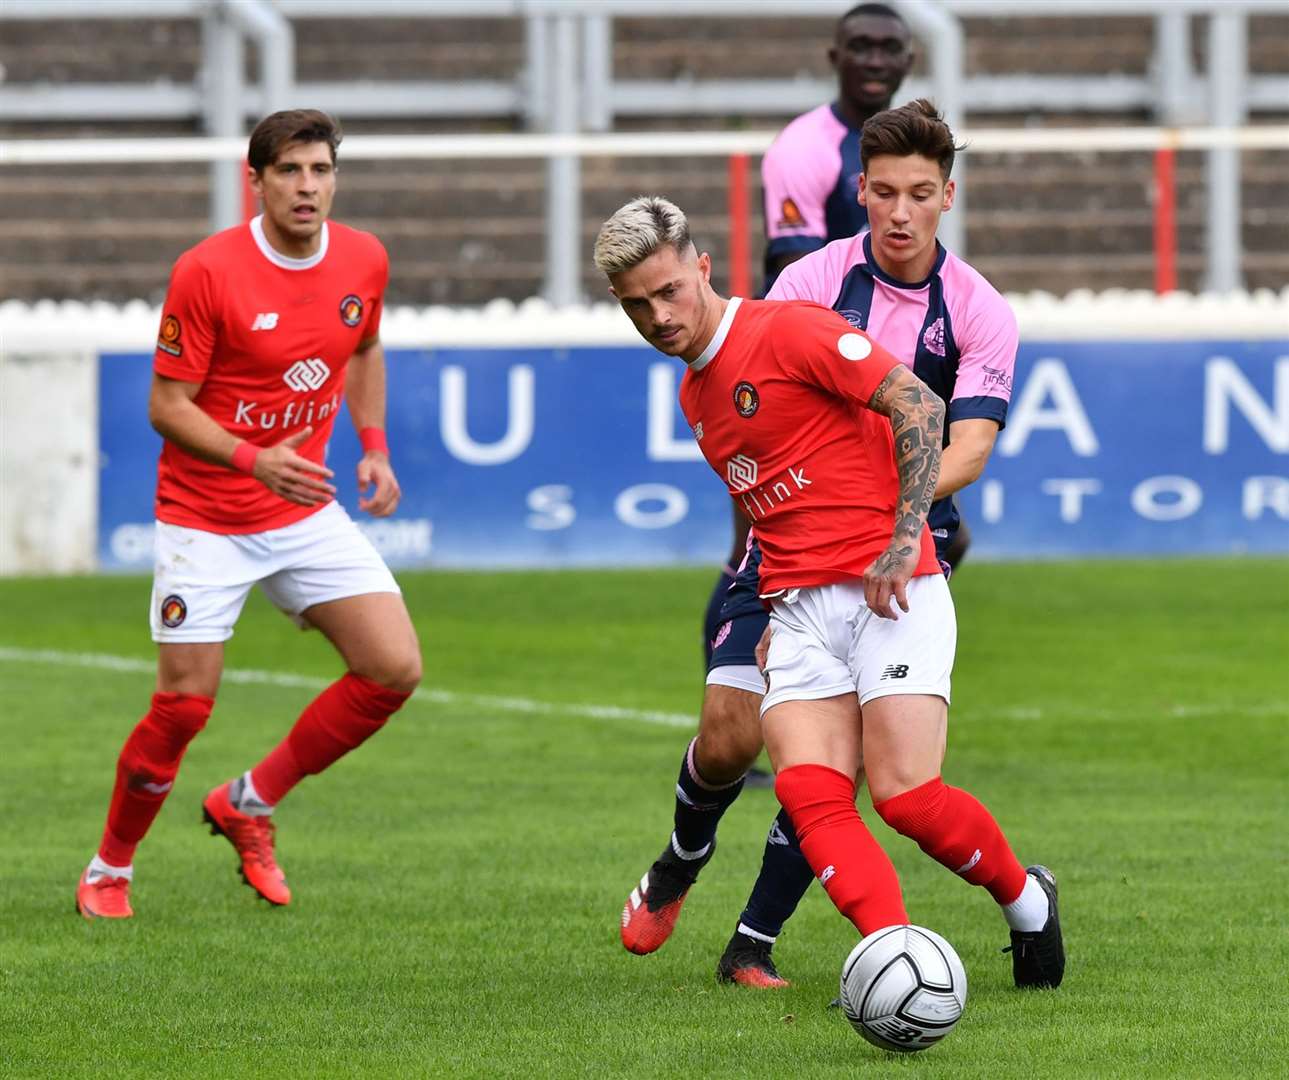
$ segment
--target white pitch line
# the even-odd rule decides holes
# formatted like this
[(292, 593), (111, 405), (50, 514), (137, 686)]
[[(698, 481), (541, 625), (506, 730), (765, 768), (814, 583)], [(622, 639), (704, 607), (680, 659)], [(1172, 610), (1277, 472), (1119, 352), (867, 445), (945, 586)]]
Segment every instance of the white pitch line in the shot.
[[(1240, 716), (1248, 717), (1289, 716), (1289, 701), (1242, 704), (1223, 702), (1208, 704), (1179, 704), (1116, 710), (1083, 706), (1070, 702), (1052, 701), (1040, 706), (1001, 706), (995, 709), (981, 708), (954, 709), (951, 715), (959, 720), (1039, 721), (1054, 716), (1080, 717), (1089, 720), (1137, 720), (1145, 718), (1172, 720), (1209, 717)], [(415, 692), (412, 699), (425, 703), (539, 715), (574, 716), (602, 720), (632, 721), (691, 730), (696, 727), (698, 716), (604, 705), (551, 703), (526, 698), (468, 694), (423, 687)], [(156, 662), (108, 654), (26, 649), (0, 646), (0, 662), (45, 663), (57, 666), (87, 668), (132, 674), (154, 674)], [(223, 671), (224, 682), (322, 690), (334, 680), (291, 673), (232, 668)]]
[[(697, 723), (697, 714), (691, 715), (602, 705), (549, 703), (527, 698), (466, 694), (423, 687), (414, 693), (413, 699), (425, 703), (540, 715), (573, 716), (595, 719), (633, 721), (676, 728), (694, 729)], [(40, 663), (63, 667), (88, 668), (126, 674), (155, 674), (156, 662), (108, 654), (37, 650), (0, 646), (0, 662)], [(325, 688), (334, 680), (283, 672), (230, 668), (223, 672), (223, 681), (239, 684), (267, 685), (318, 690)]]

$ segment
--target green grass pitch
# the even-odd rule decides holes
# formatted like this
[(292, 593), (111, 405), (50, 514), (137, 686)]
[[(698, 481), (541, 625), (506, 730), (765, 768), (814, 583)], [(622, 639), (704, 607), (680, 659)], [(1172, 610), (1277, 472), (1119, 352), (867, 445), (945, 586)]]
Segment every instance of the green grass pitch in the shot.
[[(232, 850), (197, 823), (204, 792), (258, 760), (339, 664), (328, 647), (253, 598), (227, 654), (229, 669), (295, 674), (297, 686), (226, 680), (210, 725), (190, 750), (174, 792), (136, 860), (134, 921), (88, 924), (74, 915), (74, 883), (99, 838), (117, 749), (150, 695), (147, 583), (135, 577), (0, 581), (0, 1076), (820, 1077), (892, 1074), (933, 1077), (1282, 1077), (1289, 1048), (1289, 560), (1230, 560), (968, 565), (953, 583), (961, 627), (945, 777), (980, 796), (999, 818), (1023, 861), (1046, 861), (1060, 881), (1070, 967), (1059, 992), (1012, 990), (1004, 924), (990, 901), (876, 823), (901, 875), (911, 916), (954, 942), (970, 976), (970, 1001), (961, 1025), (941, 1046), (907, 1059), (870, 1048), (828, 1004), (855, 933), (814, 888), (775, 949), (791, 990), (762, 994), (716, 985), (713, 968), (750, 888), (775, 803), (771, 791), (749, 789), (724, 818), (720, 853), (692, 893), (674, 939), (651, 958), (629, 956), (617, 941), (620, 906), (667, 836), (675, 770), (688, 733), (667, 715), (694, 715), (701, 693), (697, 624), (712, 576), (708, 571), (403, 575), (426, 658), (426, 687), (378, 737), (329, 772), (300, 786), (278, 812), (280, 856), (296, 896), (291, 908), (271, 911), (238, 881)], [(117, 668), (87, 665), (80, 653), (126, 658)], [(615, 705), (637, 713), (596, 715), (582, 705)]]

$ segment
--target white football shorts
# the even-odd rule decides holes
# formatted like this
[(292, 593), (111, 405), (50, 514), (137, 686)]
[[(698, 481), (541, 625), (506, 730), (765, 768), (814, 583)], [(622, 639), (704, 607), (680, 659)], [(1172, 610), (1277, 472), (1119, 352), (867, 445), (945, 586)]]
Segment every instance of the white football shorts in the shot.
[(719, 685), (742, 690), (759, 695), (764, 695), (766, 691), (765, 677), (755, 665), (728, 665), (712, 669), (706, 677), (706, 685)]
[(863, 586), (858, 582), (794, 589), (773, 600), (771, 619), (772, 632), (767, 665), (769, 689), (762, 703), (762, 712), (784, 701), (822, 699), (856, 692), (861, 705), (884, 695), (927, 694), (950, 700), (950, 682), (956, 647), (956, 616), (948, 584), (940, 573), (917, 576), (907, 585), (908, 613), (892, 603), (899, 618), (894, 621), (877, 616), (866, 605)]
[(158, 522), (156, 528), (154, 579), (149, 613), (153, 640), (160, 643), (203, 643), (228, 641), (252, 586), (258, 584), (274, 605), (304, 626), (299, 614), (315, 604), (371, 593), (402, 592), (381, 557), (338, 502), (332, 501), (319, 511), (292, 525), (253, 534), (227, 535)]

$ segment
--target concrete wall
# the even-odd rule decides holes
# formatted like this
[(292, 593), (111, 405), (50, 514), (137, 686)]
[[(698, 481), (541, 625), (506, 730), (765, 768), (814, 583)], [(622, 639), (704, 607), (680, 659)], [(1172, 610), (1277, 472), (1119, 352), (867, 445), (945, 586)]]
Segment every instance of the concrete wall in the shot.
[(97, 351), (58, 349), (56, 330), (51, 324), (46, 350), (0, 352), (0, 574), (85, 572), (95, 569), (96, 518), (99, 466), (98, 437)]

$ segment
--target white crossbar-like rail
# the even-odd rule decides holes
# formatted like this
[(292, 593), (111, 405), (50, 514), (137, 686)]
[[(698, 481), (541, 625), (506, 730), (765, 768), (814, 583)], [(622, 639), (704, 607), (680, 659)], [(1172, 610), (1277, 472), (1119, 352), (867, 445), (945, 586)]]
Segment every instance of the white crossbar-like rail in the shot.
[[(355, 160), (509, 159), (560, 156), (696, 157), (763, 153), (777, 134), (772, 131), (735, 132), (666, 132), (563, 135), (413, 135), (351, 136), (344, 141), (343, 157)], [(1254, 149), (1289, 149), (1289, 125), (1267, 125), (1228, 129), (1219, 128), (1117, 127), (1034, 129), (979, 129), (962, 134), (969, 149), (979, 152), (1043, 152), (1183, 150), (1221, 148)], [(244, 138), (151, 138), (147, 139), (0, 140), (0, 165), (208, 162), (243, 159), (247, 148)]]

